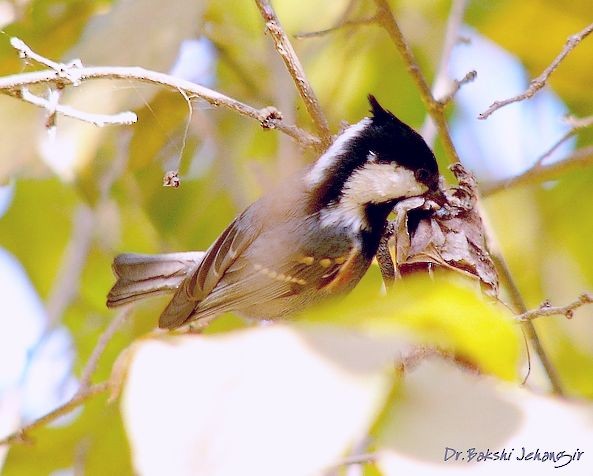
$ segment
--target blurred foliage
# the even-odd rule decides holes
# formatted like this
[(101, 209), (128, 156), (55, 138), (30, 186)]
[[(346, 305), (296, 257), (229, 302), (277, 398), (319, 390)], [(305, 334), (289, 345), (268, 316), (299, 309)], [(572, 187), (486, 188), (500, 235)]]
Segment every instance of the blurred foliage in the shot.
[[(0, 183), (14, 179), (17, 188), (10, 209), (0, 219), (0, 244), (21, 261), (41, 298), (49, 298), (73, 235), (76, 211), (89, 206), (94, 218), (92, 240), (75, 295), (60, 320), (72, 334), (76, 355), (74, 371), (79, 376), (99, 337), (115, 314), (104, 307), (105, 296), (113, 280), (110, 267), (113, 256), (122, 251), (151, 252), (205, 249), (244, 206), (315, 157), (274, 131), (263, 131), (256, 122), (192, 99), (190, 116), (186, 100), (177, 93), (120, 81), (80, 88), (64, 99), (65, 104), (92, 96), (87, 109), (100, 113), (134, 108), (140, 120), (135, 126), (102, 128), (59, 118), (58, 131), (68, 131), (78, 153), (70, 178), (44, 160), (42, 142), (47, 138), (42, 111), (0, 95)], [(80, 55), (83, 63), (137, 65), (167, 71), (174, 63), (182, 40), (205, 37), (215, 46), (213, 88), (258, 108), (274, 103), (289, 121), (311, 129), (306, 112), (270, 42), (253, 2), (187, 1), (172, 5), (161, 0), (107, 1), (35, 0), (3, 3), (14, 9), (15, 21), (4, 26), (0, 42), (0, 73), (6, 75), (38, 69), (36, 64), (23, 65), (7, 41), (14, 34), (46, 57), (66, 61)], [(523, 344), (508, 311), (481, 298), (469, 284), (449, 275), (415, 280), (398, 287), (390, 299), (379, 299), (380, 275), (375, 266), (347, 301), (309, 313), (295, 329), (359, 332), (373, 338), (398, 336), (409, 341), (444, 348), (475, 369), (508, 380), (517, 380)], [(573, 301), (581, 291), (593, 288), (593, 202), (590, 198), (593, 168), (561, 177), (554, 183), (508, 191), (484, 200), (493, 229), (528, 305), (533, 308), (549, 297), (555, 305)], [(344, 121), (355, 122), (367, 113), (366, 95), (371, 91), (402, 119), (419, 129), (427, 113), (391, 41), (377, 25), (348, 26), (327, 35), (293, 42), (335, 133)], [(39, 475), (84, 464), (84, 474), (132, 474), (129, 450), (117, 407), (98, 397), (61, 426), (36, 431), (34, 447), (14, 446), (3, 469), (7, 475)], [(591, 22), (590, 0), (471, 1), (466, 22), (519, 57), (532, 77), (539, 74), (560, 51), (567, 37)], [(539, 319), (536, 325), (570, 395), (593, 399), (593, 308), (583, 308), (572, 321), (555, 318)], [(433, 79), (451, 2), (397, 0), (392, 3), (427, 77)], [(289, 35), (331, 28), (352, 3), (351, 18), (367, 18), (372, 12), (372, 0), (330, 2), (276, 0), (277, 13)], [(592, 115), (593, 99), (590, 93), (593, 37), (578, 47), (554, 75), (550, 84), (576, 115)], [(114, 361), (124, 348), (153, 329), (164, 298), (137, 306), (129, 323), (112, 339), (94, 377), (97, 382), (108, 378)], [(205, 335), (226, 333), (248, 325), (234, 315), (224, 315), (214, 322)], [(180, 166), (182, 183), (179, 189), (161, 187), (163, 172)], [(591, 131), (579, 136), (579, 146), (591, 143)], [(436, 151), (442, 170), (447, 163), (438, 145)], [(543, 147), (554, 142), (555, 138), (542, 138)]]
[(451, 356), (468, 363), (484, 372), (512, 380), (516, 379), (520, 344), (520, 333), (507, 309), (497, 307), (492, 303), (485, 302), (476, 290), (455, 283), (458, 277), (446, 272), (432, 280), (425, 276), (411, 277), (396, 285), (392, 293), (385, 297), (377, 299), (378, 282), (372, 279), (372, 270), (365, 281), (343, 301), (318, 310), (305, 318), (303, 322), (320, 322), (360, 329), (375, 335), (406, 335), (427, 346), (436, 346), (445, 352), (451, 352)]

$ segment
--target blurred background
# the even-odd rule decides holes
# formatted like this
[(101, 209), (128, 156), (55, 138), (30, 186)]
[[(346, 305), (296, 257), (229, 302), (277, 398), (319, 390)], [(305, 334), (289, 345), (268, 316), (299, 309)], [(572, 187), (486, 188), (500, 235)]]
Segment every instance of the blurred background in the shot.
[[(72, 397), (82, 370), (99, 337), (116, 313), (105, 308), (105, 296), (113, 281), (110, 265), (114, 255), (126, 251), (147, 253), (206, 249), (238, 212), (285, 177), (315, 159), (315, 153), (301, 150), (289, 137), (274, 131), (264, 131), (256, 122), (196, 99), (189, 102), (178, 93), (129, 81), (92, 81), (64, 91), (60, 102), (88, 112), (109, 113), (132, 110), (139, 114), (136, 125), (99, 127), (59, 116), (56, 128), (46, 129), (44, 111), (4, 95), (0, 96), (0, 406), (0, 437)], [(23, 62), (8, 41), (15, 35), (45, 57), (61, 61), (80, 58), (85, 65), (139, 66), (168, 73), (211, 87), (255, 107), (276, 106), (288, 122), (312, 130), (311, 122), (270, 39), (263, 34), (263, 23), (253, 1), (227, 2), (209, 0), (138, 0), (0, 0), (0, 75), (39, 70), (36, 64)], [(484, 122), (476, 119), (493, 101), (517, 94), (553, 60), (568, 37), (592, 21), (590, 0), (471, 0), (449, 63), (449, 77), (462, 78), (469, 70), (477, 70), (477, 80), (463, 87), (449, 109), (451, 130), (461, 158), (483, 185), (524, 172), (571, 128), (562, 118), (568, 114), (581, 117), (592, 115), (593, 39), (584, 40), (553, 75), (548, 87), (531, 100), (506, 107)], [(427, 116), (416, 89), (386, 33), (375, 25), (348, 25), (322, 36), (294, 38), (299, 34), (327, 29), (348, 20), (368, 18), (374, 12), (373, 1), (334, 0), (330, 2), (277, 0), (273, 4), (300, 57), (335, 134), (344, 121), (354, 123), (367, 114), (369, 92), (403, 120), (420, 130)], [(499, 191), (484, 200), (491, 224), (529, 308), (535, 308), (547, 298), (554, 304), (565, 304), (593, 286), (593, 167), (561, 174), (552, 181)], [(34, 450), (16, 445), (8, 454), (0, 448), (0, 466), (6, 475), (76, 474), (77, 461), (84, 456), (85, 474), (131, 474), (127, 444), (117, 408), (94, 402), (43, 432), (46, 441)], [(593, 398), (593, 309), (580, 309), (575, 319), (545, 318), (535, 324), (570, 396)], [(426, 76), (432, 81), (440, 60), (450, 0), (398, 0), (391, 3)], [(159, 307), (153, 302), (139, 307), (110, 343), (93, 379), (107, 379), (116, 356), (131, 342), (155, 327)], [(546, 161), (560, 160), (593, 141), (593, 132), (585, 128), (557, 149)], [(217, 332), (243, 325), (235, 316), (224, 316), (207, 332)], [(182, 184), (178, 189), (162, 187), (163, 173), (178, 168)], [(449, 165), (437, 140), (435, 149), (442, 171)]]

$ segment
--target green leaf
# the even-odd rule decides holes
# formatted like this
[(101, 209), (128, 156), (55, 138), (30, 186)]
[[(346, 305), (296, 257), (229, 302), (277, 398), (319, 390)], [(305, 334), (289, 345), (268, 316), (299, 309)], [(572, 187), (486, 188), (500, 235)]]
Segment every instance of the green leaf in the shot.
[(507, 310), (486, 300), (476, 291), (457, 281), (454, 275), (446, 274), (447, 279), (432, 280), (425, 276), (412, 278), (396, 282), (393, 293), (386, 296), (379, 296), (377, 291), (366, 286), (339, 304), (329, 306), (307, 313), (306, 320), (310, 322), (322, 322), (354, 327), (378, 334), (411, 336), (420, 343), (454, 352), (456, 356), (465, 359), (485, 372), (510, 380), (516, 378), (521, 346), (520, 330)]

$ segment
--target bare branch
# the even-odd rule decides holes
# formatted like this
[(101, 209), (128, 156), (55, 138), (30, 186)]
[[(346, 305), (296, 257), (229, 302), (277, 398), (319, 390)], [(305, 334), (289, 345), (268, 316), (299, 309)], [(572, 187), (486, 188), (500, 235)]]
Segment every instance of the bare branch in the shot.
[(390, 250), (389, 245), (390, 239), (394, 236), (395, 227), (393, 222), (388, 222), (386, 230), (382, 236), (379, 245), (376, 255), (376, 259), (378, 263), (384, 284), (385, 284), (386, 289), (390, 289), (395, 281), (396, 275), (396, 270)]
[[(549, 168), (554, 166), (544, 167), (543, 164), (558, 148), (570, 138), (574, 136), (579, 130), (588, 127), (593, 126), (593, 116), (581, 118), (575, 118), (571, 116), (567, 118), (567, 122), (573, 126), (566, 133), (535, 161), (533, 165), (520, 175), (505, 180), (499, 181), (489, 185), (484, 188), (486, 194), (490, 194), (508, 188), (519, 183), (526, 178), (530, 178), (538, 175), (538, 173), (543, 173)], [(560, 164), (572, 159), (568, 158), (561, 161)]]
[[(535, 328), (531, 320), (524, 320), (522, 323), (522, 329), (527, 340), (531, 343), (543, 366), (554, 393), (560, 396), (564, 394), (563, 388), (557, 372), (550, 360), (542, 345)], [(499, 254), (493, 254), (492, 256), (496, 264), (500, 279), (506, 284), (506, 288), (510, 296), (513, 309), (516, 314), (521, 315), (528, 312), (525, 302), (513, 278), (509, 268), (503, 257)]]
[(32, 94), (27, 88), (23, 88), (18, 97), (24, 101), (32, 104), (47, 110), (50, 115), (55, 112), (64, 116), (90, 123), (98, 127), (102, 127), (106, 125), (128, 125), (137, 122), (137, 117), (135, 113), (128, 111), (116, 114), (98, 114), (83, 112), (71, 107), (58, 104), (54, 104), (50, 101), (44, 98)]
[(565, 173), (570, 171), (588, 168), (593, 166), (593, 146), (588, 146), (577, 150), (567, 157), (560, 161), (547, 165), (541, 165), (538, 167), (529, 169), (523, 173), (509, 179), (492, 182), (481, 187), (483, 196), (489, 196), (502, 191), (515, 187), (534, 184), (556, 179)]
[(255, 0), (266, 25), (266, 30), (271, 36), (274, 42), (276, 50), (284, 62), (306, 107), (308, 112), (312, 119), (324, 145), (328, 146), (331, 141), (331, 135), (326, 118), (320, 106), (316, 95), (307, 79), (303, 68), (298, 57), (281, 25), (279, 20), (269, 0)]
[(285, 123), (282, 119), (280, 112), (270, 107), (257, 109), (225, 95), (219, 92), (191, 82), (162, 73), (149, 70), (139, 67), (87, 67), (77, 66), (69, 68), (66, 76), (61, 69), (57, 71), (53, 69), (0, 77), (0, 92), (15, 97), (20, 97), (20, 90), (24, 87), (41, 84), (54, 84), (58, 88), (95, 79), (112, 79), (135, 80), (141, 82), (163, 86), (178, 92), (183, 91), (189, 98), (200, 98), (217, 107), (224, 106), (242, 115), (257, 120), (265, 129), (277, 129), (293, 138), (303, 147), (322, 150), (321, 140), (296, 126)]
[[(375, 0), (378, 10), (378, 21), (386, 30), (395, 44), (406, 65), (409, 73), (416, 84), (422, 99), (429, 113), (434, 121), (439, 131), (444, 148), (451, 163), (460, 162), (458, 155), (449, 132), (443, 105), (435, 99), (421, 71), (410, 47), (402, 33), (391, 10), (387, 0)], [(519, 314), (527, 311), (525, 304), (505, 261), (496, 244), (493, 233), (488, 228), (488, 222), (478, 200), (477, 208), (487, 231), (487, 240), (490, 253), (497, 266), (500, 280), (512, 295), (515, 313)], [(524, 321), (523, 326), (524, 330), (540, 359), (546, 371), (549, 380), (554, 392), (561, 395), (563, 391), (556, 372), (542, 346), (536, 331), (531, 321)]]
[(92, 377), (98, 365), (99, 359), (103, 354), (108, 344), (115, 334), (126, 322), (130, 313), (130, 307), (125, 307), (119, 311), (119, 312), (99, 338), (87, 362), (82, 374), (76, 395), (84, 394), (90, 387)]
[(543, 71), (541, 75), (531, 81), (526, 91), (516, 96), (504, 100), (496, 101), (485, 111), (478, 116), (478, 119), (486, 119), (497, 110), (510, 104), (528, 99), (532, 97), (545, 86), (550, 76), (554, 72), (569, 53), (593, 31), (593, 22), (578, 33), (573, 35), (568, 38), (563, 49), (547, 68)]
[(77, 76), (74, 72), (75, 69), (82, 68), (82, 62), (78, 59), (67, 64), (55, 62), (35, 52), (20, 39), (16, 37), (11, 37), (10, 42), (11, 46), (19, 52), (19, 56), (23, 59), (30, 59), (55, 71), (63, 78), (69, 81), (73, 85), (75, 86), (79, 84), (79, 80)]
[(47, 320), (46, 332), (50, 331), (54, 326), (58, 324), (63, 314), (77, 294), (79, 289), (80, 279), (89, 251), (93, 237), (93, 231), (95, 223), (95, 214), (87, 205), (81, 205), (77, 208), (74, 218), (71, 238), (66, 249), (63, 260), (46, 304)]
[(543, 154), (536, 160), (532, 168), (536, 168), (540, 167), (545, 160), (549, 157), (565, 142), (570, 138), (576, 134), (581, 129), (589, 127), (593, 125), (593, 116), (590, 116), (582, 118), (576, 118), (569, 116), (566, 120), (572, 127), (555, 143)]
[[(473, 80), (476, 76), (475, 72), (466, 74), (466, 77), (461, 80), (454, 80), (452, 86), (447, 85), (450, 81), (449, 72), (449, 65), (453, 49), (459, 40), (461, 28), (467, 5), (467, 0), (454, 0), (452, 4), (447, 22), (447, 26), (440, 60), (432, 87), (433, 98), (437, 96), (439, 90), (445, 85), (449, 86), (449, 91), (438, 100), (444, 108), (451, 101), (463, 84)], [(421, 134), (429, 146), (433, 146), (437, 131), (434, 120), (428, 115), (421, 129)]]
[(582, 293), (578, 299), (564, 306), (552, 306), (547, 302), (542, 305), (539, 309), (528, 311), (516, 317), (517, 321), (529, 321), (539, 317), (545, 316), (562, 315), (569, 319), (573, 317), (573, 311), (585, 305), (593, 303), (593, 294), (587, 293)]
[(298, 33), (294, 35), (295, 39), (305, 39), (324, 36), (344, 28), (349, 27), (355, 27), (367, 25), (371, 25), (377, 23), (377, 18), (375, 15), (373, 16), (356, 20), (346, 20), (339, 23), (332, 27), (322, 30), (315, 31), (302, 33)]
[(455, 163), (460, 161), (449, 131), (446, 119), (444, 113), (444, 106), (434, 98), (431, 90), (423, 74), (420, 69), (412, 51), (401, 31), (397, 22), (386, 0), (375, 0), (378, 9), (377, 16), (377, 21), (387, 32), (396, 46), (405, 63), (408, 70), (418, 89), (427, 110), (434, 121), (440, 134), (443, 145), (449, 159), (450, 163)]
[(60, 417), (69, 413), (86, 402), (88, 400), (99, 394), (104, 393), (108, 390), (108, 382), (103, 382), (89, 387), (86, 391), (80, 394), (76, 394), (72, 399), (31, 423), (22, 427), (15, 432), (1, 439), (0, 440), (0, 446), (18, 443), (26, 443), (30, 441), (28, 433), (32, 431), (46, 426)]
[(454, 79), (450, 89), (444, 96), (438, 99), (438, 102), (444, 106), (450, 103), (458, 92), (464, 85), (474, 81), (477, 77), (477, 72), (474, 70), (470, 70), (461, 80)]
[[(377, 454), (373, 453), (362, 453), (360, 454), (352, 455), (344, 457), (344, 458), (325, 470), (324, 476), (337, 476), (339, 470), (343, 467), (348, 466), (359, 465), (363, 465), (373, 463), (377, 460)], [(350, 476), (350, 472), (347, 474)]]

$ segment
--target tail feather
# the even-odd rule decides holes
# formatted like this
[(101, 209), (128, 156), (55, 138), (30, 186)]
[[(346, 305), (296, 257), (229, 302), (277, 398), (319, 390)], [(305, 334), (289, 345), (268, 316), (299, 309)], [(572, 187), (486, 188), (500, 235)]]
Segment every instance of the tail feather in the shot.
[(186, 252), (184, 253), (175, 253), (151, 255), (143, 254), (123, 254), (116, 257), (112, 267), (117, 280), (107, 296), (107, 307), (116, 307), (151, 296), (175, 291), (190, 271), (194, 269), (201, 262), (204, 252)]

